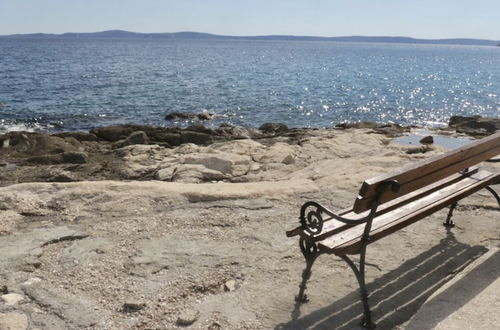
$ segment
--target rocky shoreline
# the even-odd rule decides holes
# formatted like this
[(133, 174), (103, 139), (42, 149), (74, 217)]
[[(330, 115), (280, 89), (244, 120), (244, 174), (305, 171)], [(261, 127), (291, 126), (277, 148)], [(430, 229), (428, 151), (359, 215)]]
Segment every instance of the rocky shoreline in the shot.
[[(366, 129), (373, 133), (392, 138), (409, 132), (411, 128), (390, 124), (382, 125), (366, 122), (352, 124), (341, 124), (331, 129), (288, 128), (286, 125), (274, 123), (263, 124), (259, 129), (244, 128), (225, 124), (216, 129), (209, 129), (200, 124), (194, 124), (184, 129), (138, 125), (125, 125), (105, 127), (93, 129), (89, 132), (66, 132), (51, 134), (43, 133), (11, 132), (0, 136), (0, 185), (27, 182), (64, 182), (94, 180), (152, 180), (188, 182), (203, 182), (220, 181), (239, 182), (252, 179), (250, 174), (256, 174), (262, 166), (257, 159), (244, 159), (240, 152), (230, 153), (224, 152), (223, 143), (241, 144), (242, 148), (250, 148), (253, 143), (263, 148), (279, 150), (279, 155), (267, 155), (268, 158), (283, 157), (277, 163), (287, 164), (294, 161), (293, 151), (287, 150), (301, 143), (311, 137), (346, 129)], [(478, 136), (490, 134), (500, 127), (500, 119), (475, 117), (456, 117), (451, 118), (449, 128), (440, 130), (441, 134), (455, 132)], [(412, 150), (417, 153), (422, 150), (418, 149)]]
[[(357, 328), (361, 315), (356, 284), (346, 266), (334, 258), (316, 267), (308, 290), (311, 302), (298, 308), (294, 303), (304, 262), (296, 241), (285, 237), (285, 231), (297, 223), (298, 208), (306, 200), (317, 200), (336, 210), (350, 206), (362, 181), (375, 175), (395, 170), (408, 163), (444, 152), (444, 148), (429, 143), (411, 146), (396, 143), (394, 137), (410, 132), (412, 128), (370, 123), (360, 123), (328, 129), (293, 129), (280, 124), (267, 124), (257, 130), (224, 125), (213, 131), (197, 124), (184, 129), (129, 125), (100, 128), (88, 132), (71, 132), (52, 134), (13, 132), (0, 135), (0, 329), (238, 329)], [(450, 236), (440, 226), (446, 210), (372, 245), (367, 281), (378, 288), (372, 299), (376, 321), (381, 329), (404, 329), (404, 324), (434, 290), (410, 292), (414, 282), (404, 278), (410, 271), (415, 278), (427, 278), (426, 268), (436, 280), (436, 287), (490, 247), (498, 245), (498, 208), (489, 194), (479, 194), (462, 202), (455, 220), (458, 225)], [(464, 131), (479, 137), (500, 129), (499, 119), (456, 118), (448, 128), (432, 132), (451, 136)], [(449, 248), (460, 249), (460, 258), (449, 261)], [(493, 171), (500, 170), (499, 163), (484, 165)], [(398, 299), (385, 299), (396, 294)]]

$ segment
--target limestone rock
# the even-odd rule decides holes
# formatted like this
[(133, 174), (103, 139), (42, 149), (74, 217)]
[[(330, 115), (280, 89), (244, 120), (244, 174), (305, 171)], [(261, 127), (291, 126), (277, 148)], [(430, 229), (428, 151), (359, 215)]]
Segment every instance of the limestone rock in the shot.
[(224, 287), (224, 291), (226, 291), (230, 292), (235, 291), (236, 287), (236, 283), (235, 280), (229, 280), (225, 282)]
[(0, 297), (5, 303), (7, 305), (11, 305), (9, 306), (15, 305), (24, 300), (24, 296), (14, 293), (8, 293), (10, 294), (5, 294), (1, 296)]
[(0, 329), (3, 330), (24, 330), (28, 328), (28, 319), (26, 315), (19, 313), (13, 312), (9, 312), (11, 313), (1, 313), (0, 316)]

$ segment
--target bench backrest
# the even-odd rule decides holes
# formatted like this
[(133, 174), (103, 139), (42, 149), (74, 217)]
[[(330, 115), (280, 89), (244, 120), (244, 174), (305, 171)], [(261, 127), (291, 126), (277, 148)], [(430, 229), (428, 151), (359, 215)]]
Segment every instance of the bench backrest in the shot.
[(389, 191), (384, 194), (381, 203), (384, 203), (429, 185), (472, 166), (496, 156), (500, 153), (500, 132), (479, 140), (467, 145), (430, 158), (412, 165), (403, 168), (396, 172), (375, 177), (367, 180), (363, 183), (353, 207), (353, 212), (360, 213), (370, 209), (382, 184), (390, 180), (396, 180), (400, 183), (400, 188), (398, 192)]

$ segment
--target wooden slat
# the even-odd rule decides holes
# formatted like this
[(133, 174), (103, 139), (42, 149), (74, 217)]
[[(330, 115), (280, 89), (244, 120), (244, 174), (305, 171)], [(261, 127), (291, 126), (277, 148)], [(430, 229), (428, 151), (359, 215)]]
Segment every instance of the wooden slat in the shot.
[[(435, 183), (381, 205), (377, 210), (375, 215), (376, 217), (391, 211), (403, 205), (428, 195), (446, 186), (457, 182), (467, 177), (458, 173), (457, 173)], [(315, 242), (352, 227), (352, 225), (348, 225), (334, 219), (324, 219), (324, 224), (322, 232), (313, 237), (303, 235), (309, 242)], [(368, 215), (369, 211), (366, 211), (362, 213), (356, 213), (349, 209), (338, 212), (339, 215), (352, 220), (362, 219)], [(288, 238), (289, 237), (303, 234), (302, 227), (298, 227), (286, 232)], [(467, 175), (471, 175), (478, 172), (478, 167), (472, 167)]]
[(399, 193), (387, 192), (381, 202), (386, 202), (423, 187), (448, 176), (453, 173), (458, 172), (464, 169), (496, 156), (500, 154), (500, 132), (492, 135), (465, 146), (453, 150), (438, 156), (432, 157), (422, 162), (405, 167), (398, 171), (393, 173), (379, 176), (365, 181), (360, 190), (359, 195), (354, 204), (353, 210), (358, 213), (368, 210), (371, 207), (373, 199), (376, 195), (378, 188), (383, 182), (390, 180), (396, 180), (402, 185)]
[[(500, 174), (492, 174), (485, 171), (481, 171), (471, 177), (462, 180), (456, 183), (434, 192), (426, 197), (400, 207), (391, 212), (382, 215), (374, 219), (370, 236), (370, 243), (371, 243), (423, 218), (477, 191), (494, 182), (498, 181)], [(348, 229), (341, 233), (327, 238), (319, 242), (319, 248), (338, 255), (358, 253), (361, 243), (361, 236), (364, 229), (364, 225), (359, 225)]]

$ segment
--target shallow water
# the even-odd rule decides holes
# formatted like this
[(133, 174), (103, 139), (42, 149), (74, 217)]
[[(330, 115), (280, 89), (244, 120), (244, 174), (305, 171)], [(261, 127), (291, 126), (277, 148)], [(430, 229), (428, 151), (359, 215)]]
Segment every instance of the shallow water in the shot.
[(394, 142), (400, 144), (417, 146), (422, 144), (418, 141), (427, 136), (433, 136), (433, 144), (438, 145), (446, 149), (454, 149), (465, 145), (474, 140), (470, 137), (466, 136), (451, 136), (439, 135), (435, 132), (423, 129), (419, 129), (411, 131), (413, 133), (394, 139)]
[(500, 47), (486, 47), (398, 44), (345, 43), (331, 42), (166, 40), (123, 39), (0, 39), (0, 131), (25, 129), (86, 130), (93, 127), (131, 122), (158, 125), (188, 125), (186, 122), (171, 123), (164, 120), (165, 114), (175, 111), (196, 113), (208, 111), (218, 114), (220, 118), (207, 124), (215, 127), (224, 122), (253, 127), (257, 127), (266, 122), (281, 122), (293, 127), (330, 127), (342, 121), (370, 121), (399, 123), (405, 125), (444, 126), (452, 114), (498, 116), (500, 109)]

